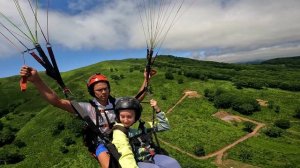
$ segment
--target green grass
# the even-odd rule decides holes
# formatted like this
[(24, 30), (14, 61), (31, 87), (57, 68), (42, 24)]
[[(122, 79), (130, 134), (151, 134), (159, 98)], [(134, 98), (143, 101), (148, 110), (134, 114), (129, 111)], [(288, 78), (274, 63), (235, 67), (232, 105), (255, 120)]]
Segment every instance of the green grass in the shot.
[[(162, 110), (166, 111), (174, 106), (183, 95), (185, 90), (193, 90), (203, 95), (205, 89), (215, 90), (219, 88), (232, 93), (237, 97), (244, 96), (271, 101), (280, 106), (280, 112), (276, 113), (267, 107), (262, 107), (260, 111), (246, 117), (264, 123), (268, 126), (272, 126), (275, 120), (282, 119), (287, 119), (291, 121), (291, 127), (283, 132), (283, 136), (279, 138), (269, 138), (263, 132), (264, 128), (258, 135), (243, 142), (228, 151), (226, 158), (235, 160), (261, 167), (297, 167), (300, 163), (300, 120), (293, 117), (296, 108), (300, 103), (300, 93), (271, 88), (264, 88), (259, 90), (247, 88), (237, 89), (231, 81), (208, 79), (204, 81), (199, 79), (188, 78), (177, 73), (187, 68), (208, 72), (232, 75), (236, 77), (240, 75), (249, 75), (254, 81), (259, 79), (261, 75), (254, 75), (264, 73), (266, 79), (270, 75), (280, 81), (292, 81), (294, 77), (299, 78), (299, 68), (284, 67), (280, 65), (240, 65), (205, 62), (172, 57), (158, 57), (155, 69), (159, 71), (151, 81), (152, 94), (146, 96), (144, 102), (148, 102), (152, 98), (157, 99)], [(6, 165), (0, 167), (11, 168), (16, 167), (20, 168), (35, 167), (99, 167), (97, 161), (92, 158), (82, 142), (82, 138), (74, 133), (80, 121), (71, 115), (46, 103), (30, 83), (26, 92), (21, 93), (18, 85), (19, 76), (0, 79), (0, 108), (5, 109), (17, 102), (21, 102), (10, 113), (3, 116), (0, 120), (5, 130), (9, 128), (15, 130), (16, 140), (23, 140), (27, 145), (21, 149), (12, 144), (0, 147), (0, 152), (15, 152), (25, 155), (25, 160), (16, 164)], [(171, 113), (167, 114), (171, 125), (171, 130), (166, 132), (158, 133), (158, 137), (187, 152), (194, 153), (195, 145), (203, 145), (207, 155), (233, 142), (248, 132), (242, 131), (243, 123), (231, 124), (211, 116), (218, 111), (204, 96), (197, 98), (187, 98), (180, 104), (175, 107)], [(143, 68), (146, 60), (140, 59), (128, 59), (119, 61), (106, 61), (63, 73), (62, 76), (67, 86), (71, 89), (73, 96), (81, 100), (86, 100), (90, 99), (85, 83), (89, 76), (98, 72), (105, 74), (111, 82), (112, 94), (117, 97), (135, 95), (143, 80)], [(177, 159), (183, 167), (191, 168), (202, 167), (208, 168), (217, 167), (213, 164), (214, 158), (203, 160), (194, 159), (161, 143), (163, 148), (167, 150), (171, 156)], [(41, 76), (51, 88), (57, 92), (61, 98), (65, 96), (54, 81), (41, 72)], [(147, 103), (143, 103), (143, 113), (142, 118), (146, 121), (151, 121), (152, 110)], [(64, 123), (65, 129), (58, 135), (51, 135), (59, 122)], [(170, 70), (174, 71), (174, 80), (165, 80), (165, 73)], [(66, 147), (63, 138), (72, 138), (76, 143)], [(123, 76), (125, 78), (116, 81), (112, 79), (112, 75)], [(70, 151), (64, 154), (59, 150), (63, 145)], [(224, 109), (236, 115), (242, 115), (230, 109)], [(141, 68), (130, 72), (130, 68), (137, 66)], [(178, 85), (178, 79), (183, 79), (183, 83)], [(250, 154), (247, 159), (243, 152)], [(162, 97), (167, 98), (162, 101)]]

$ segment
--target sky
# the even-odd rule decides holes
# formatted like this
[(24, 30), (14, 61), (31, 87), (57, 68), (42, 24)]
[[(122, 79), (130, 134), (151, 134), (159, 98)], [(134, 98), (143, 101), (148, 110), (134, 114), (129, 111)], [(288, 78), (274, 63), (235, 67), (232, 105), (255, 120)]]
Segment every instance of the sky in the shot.
[[(170, 17), (164, 21), (168, 26), (162, 28), (161, 40), (155, 50), (158, 54), (165, 54), (201, 60), (231, 63), (239, 63), (283, 57), (300, 56), (300, 0), (185, 0), (178, 13), (170, 8), (163, 8)], [(140, 3), (146, 1), (136, 0), (49, 0), (49, 8), (46, 0), (40, 0), (37, 17), (40, 25), (45, 35), (53, 47), (59, 69), (63, 72), (107, 60), (119, 60), (129, 58), (146, 58), (147, 43), (149, 39), (147, 26), (151, 23), (149, 18), (143, 18), (142, 11), (147, 11), (147, 7), (141, 8)], [(0, 51), (0, 78), (18, 74), (21, 66), (25, 64), (40, 70), (45, 70), (26, 52), (22, 52), (27, 49), (18, 41), (23, 42), (27, 48), (33, 48), (33, 44), (15, 27), (19, 28), (28, 35), (28, 31), (24, 25), (13, 1), (9, 0), (0, 0)], [(19, 4), (31, 30), (36, 26), (35, 18), (27, 0), (17, 0)], [(175, 9), (179, 9), (181, 0), (154, 0), (158, 1), (164, 1), (164, 7), (171, 3)], [(38, 35), (38, 42), (45, 48), (45, 40), (40, 32)], [(6, 28), (15, 34), (19, 41), (10, 34)], [(6, 16), (16, 27), (5, 19)], [(48, 14), (48, 25), (47, 22), (47, 12)], [(35, 2), (30, 4), (34, 6)]]

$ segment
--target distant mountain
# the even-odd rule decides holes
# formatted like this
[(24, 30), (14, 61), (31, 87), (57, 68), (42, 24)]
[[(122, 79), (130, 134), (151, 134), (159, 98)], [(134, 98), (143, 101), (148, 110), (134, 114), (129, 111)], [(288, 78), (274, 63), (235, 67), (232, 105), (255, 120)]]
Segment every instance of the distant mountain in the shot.
[(278, 58), (272, 59), (261, 62), (261, 64), (265, 64), (278, 65), (294, 65), (299, 66), (300, 64), (300, 56), (294, 56), (296, 57), (292, 57)]

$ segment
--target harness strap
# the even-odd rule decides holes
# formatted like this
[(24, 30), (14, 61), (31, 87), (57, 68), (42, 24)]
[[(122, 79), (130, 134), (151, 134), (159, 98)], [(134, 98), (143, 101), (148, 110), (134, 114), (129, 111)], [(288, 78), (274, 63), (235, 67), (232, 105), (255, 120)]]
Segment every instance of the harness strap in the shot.
[(110, 153), (113, 157), (114, 159), (119, 160), (119, 159), (121, 155), (118, 153), (116, 148), (109, 140), (98, 128), (87, 114), (83, 108), (75, 101), (71, 101), (71, 104), (75, 110), (80, 116), (87, 124), (92, 130), (97, 135), (106, 142), (104, 144)]
[(119, 130), (123, 132), (124, 134), (128, 136), (128, 128), (126, 128), (122, 126), (118, 125), (114, 125), (112, 129), (113, 130)]
[[(99, 123), (99, 116), (103, 121), (103, 118), (101, 112), (98, 108), (99, 107), (95, 104), (96, 103), (90, 100), (91, 105), (95, 108), (96, 118), (97, 116), (96, 121), (96, 126), (100, 127), (98, 126), (100, 126)], [(114, 124), (114, 122), (111, 122), (108, 116), (105, 111), (106, 110), (114, 110), (114, 108), (110, 109), (104, 109), (104, 115), (108, 124), (109, 129), (113, 129), (112, 128)], [(106, 125), (104, 124), (105, 125), (101, 125), (101, 127)]]

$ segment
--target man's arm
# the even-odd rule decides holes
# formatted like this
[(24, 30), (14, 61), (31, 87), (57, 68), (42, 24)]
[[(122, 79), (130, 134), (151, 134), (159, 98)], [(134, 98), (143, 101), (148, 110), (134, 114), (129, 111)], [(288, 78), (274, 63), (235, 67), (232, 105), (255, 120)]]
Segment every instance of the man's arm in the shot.
[(75, 111), (72, 106), (69, 100), (65, 99), (60, 99), (54, 91), (47, 86), (44, 82), (39, 76), (37, 70), (36, 70), (33, 68), (27, 66), (23, 66), (20, 71), (20, 76), (22, 77), (26, 77), (28, 81), (29, 81), (34, 85), (45, 100), (52, 105), (59, 108), (69, 112), (74, 113)]

